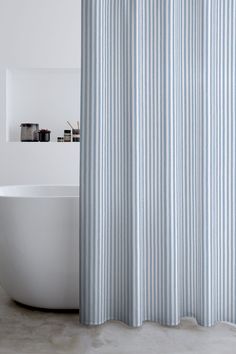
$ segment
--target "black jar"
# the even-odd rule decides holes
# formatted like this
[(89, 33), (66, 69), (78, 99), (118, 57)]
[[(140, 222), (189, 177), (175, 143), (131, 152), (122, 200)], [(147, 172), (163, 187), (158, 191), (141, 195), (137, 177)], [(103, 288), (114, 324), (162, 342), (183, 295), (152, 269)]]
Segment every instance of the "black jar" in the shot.
[(39, 134), (39, 141), (42, 142), (49, 142), (50, 140), (50, 133), (52, 132), (46, 129), (41, 129), (38, 134)]

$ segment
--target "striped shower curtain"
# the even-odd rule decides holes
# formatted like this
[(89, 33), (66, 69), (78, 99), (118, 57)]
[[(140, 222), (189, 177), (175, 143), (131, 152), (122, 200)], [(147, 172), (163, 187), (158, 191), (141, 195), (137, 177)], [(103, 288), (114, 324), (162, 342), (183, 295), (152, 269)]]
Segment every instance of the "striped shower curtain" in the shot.
[(80, 321), (85, 324), (100, 324), (112, 319), (122, 321), (131, 326), (139, 326), (147, 320), (167, 325), (177, 325), (183, 316), (194, 316), (200, 325), (210, 326), (219, 321), (228, 321), (236, 323), (236, 0), (82, 0), (82, 95), (81, 118), (81, 174), (80, 185), (81, 195), (80, 222)]

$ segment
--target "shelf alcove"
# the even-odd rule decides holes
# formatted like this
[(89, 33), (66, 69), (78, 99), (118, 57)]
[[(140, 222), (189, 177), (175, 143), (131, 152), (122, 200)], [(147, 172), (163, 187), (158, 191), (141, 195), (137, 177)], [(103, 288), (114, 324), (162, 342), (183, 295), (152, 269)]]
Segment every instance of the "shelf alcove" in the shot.
[(76, 121), (80, 120), (80, 68), (33, 68), (25, 69), (6, 69), (6, 140), (8, 142), (20, 142), (20, 124), (26, 122), (39, 123), (40, 129), (47, 129), (51, 130), (51, 142), (56, 142), (58, 136), (63, 136), (64, 129), (70, 129), (67, 123), (69, 120), (76, 128)]

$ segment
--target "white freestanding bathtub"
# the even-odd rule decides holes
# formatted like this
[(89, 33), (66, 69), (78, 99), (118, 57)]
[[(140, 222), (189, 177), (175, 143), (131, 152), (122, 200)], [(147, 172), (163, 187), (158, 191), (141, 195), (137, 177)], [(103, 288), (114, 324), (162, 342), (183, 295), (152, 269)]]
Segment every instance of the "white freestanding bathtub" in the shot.
[(50, 309), (79, 309), (79, 190), (78, 186), (2, 186), (0, 190), (0, 283), (11, 298), (23, 304), (35, 307)]

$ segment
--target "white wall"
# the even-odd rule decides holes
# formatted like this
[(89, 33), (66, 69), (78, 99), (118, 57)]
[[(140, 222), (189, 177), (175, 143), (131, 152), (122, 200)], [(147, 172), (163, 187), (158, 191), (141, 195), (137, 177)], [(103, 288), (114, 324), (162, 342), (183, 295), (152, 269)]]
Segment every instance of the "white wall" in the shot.
[(80, 68), (80, 27), (81, 21), (80, 0), (0, 0), (0, 184), (74, 184), (78, 183), (79, 167), (79, 144), (61, 143), (21, 143), (7, 142), (6, 121), (6, 93), (5, 72), (7, 68), (16, 69), (27, 68)]

